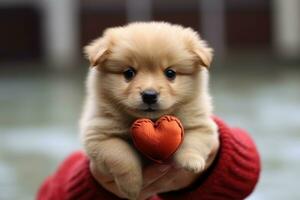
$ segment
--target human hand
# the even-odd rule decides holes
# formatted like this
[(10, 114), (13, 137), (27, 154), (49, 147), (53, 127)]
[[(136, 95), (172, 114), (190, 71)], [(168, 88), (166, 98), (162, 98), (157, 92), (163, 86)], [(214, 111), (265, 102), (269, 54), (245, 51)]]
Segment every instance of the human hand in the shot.
[[(167, 192), (174, 191), (185, 188), (189, 186), (197, 180), (205, 171), (205, 170), (199, 173), (195, 173), (187, 171), (182, 168), (179, 168), (171, 163), (162, 165), (160, 164), (155, 164), (147, 166), (143, 169), (143, 186), (139, 196), (138, 200), (144, 200), (149, 198), (154, 195), (161, 193)], [(100, 185), (110, 192), (121, 198), (126, 198), (126, 195), (120, 192), (112, 176), (101, 173), (96, 167), (92, 161), (90, 167), (91, 172), (94, 177)], [(213, 162), (217, 154), (219, 147), (219, 143), (216, 143), (206, 163), (207, 163), (205, 169), (209, 168)]]

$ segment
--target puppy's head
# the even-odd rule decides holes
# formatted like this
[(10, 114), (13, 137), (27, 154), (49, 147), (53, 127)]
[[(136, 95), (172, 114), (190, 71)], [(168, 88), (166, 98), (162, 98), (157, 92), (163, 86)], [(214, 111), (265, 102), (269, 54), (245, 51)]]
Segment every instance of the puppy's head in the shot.
[(153, 22), (149, 23), (135, 23), (122, 27), (110, 28), (105, 31), (103, 36), (93, 42), (85, 48), (85, 53), (91, 64), (93, 70), (97, 70), (100, 82), (100, 87), (102, 98), (106, 98), (110, 102), (117, 107), (121, 108), (128, 113), (136, 117), (145, 117), (156, 118), (164, 114), (169, 114), (181, 104), (189, 101), (196, 96), (201, 83), (201, 76), (199, 75), (202, 69), (209, 68), (212, 58), (212, 49), (207, 46), (205, 41), (201, 40), (198, 34), (190, 28), (184, 28), (178, 25), (173, 25), (161, 22)]

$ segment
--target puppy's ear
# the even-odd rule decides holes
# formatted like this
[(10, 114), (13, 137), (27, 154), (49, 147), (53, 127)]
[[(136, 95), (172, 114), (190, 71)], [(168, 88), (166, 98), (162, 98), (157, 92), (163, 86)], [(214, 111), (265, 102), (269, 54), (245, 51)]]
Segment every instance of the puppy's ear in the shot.
[(199, 64), (202, 66), (206, 67), (207, 69), (210, 68), (211, 62), (212, 62), (213, 54), (213, 50), (210, 48), (197, 48), (194, 52), (199, 59)]
[(213, 49), (208, 47), (205, 41), (201, 41), (201, 44), (197, 45), (193, 51), (195, 53), (199, 60), (198, 60), (200, 65), (206, 67), (208, 69), (210, 66), (212, 61), (213, 55)]
[(93, 67), (101, 65), (106, 59), (109, 53), (108, 44), (108, 40), (107, 42), (106, 38), (101, 37), (101, 38), (95, 40), (88, 45), (84, 47), (84, 53), (86, 57), (90, 62), (90, 65)]

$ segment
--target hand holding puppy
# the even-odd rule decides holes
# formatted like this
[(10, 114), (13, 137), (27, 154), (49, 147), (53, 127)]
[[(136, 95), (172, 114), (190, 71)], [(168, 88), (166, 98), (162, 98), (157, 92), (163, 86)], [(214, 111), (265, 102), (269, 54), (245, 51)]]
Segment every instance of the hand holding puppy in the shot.
[[(177, 167), (171, 164), (166, 164), (162, 165), (158, 164), (155, 164), (148, 166), (143, 169), (143, 186), (138, 199), (143, 200), (147, 199), (152, 196), (161, 193), (168, 192), (178, 190), (185, 188), (189, 186), (197, 180), (205, 171), (198, 173), (193, 173)], [(110, 192), (121, 198), (127, 198), (119, 189), (112, 176), (106, 175), (100, 172), (97, 168), (93, 162), (90, 162), (90, 168), (91, 172), (94, 177), (100, 185)], [(215, 158), (219, 148), (219, 141), (217, 140), (213, 146), (214, 146), (211, 152), (205, 168), (208, 169), (213, 162)]]
[[(172, 116), (164, 116), (154, 123), (150, 120), (142, 119), (137, 120), (132, 126), (131, 131), (135, 146), (146, 156), (157, 163), (164, 163), (162, 164), (155, 164), (147, 166), (142, 170), (143, 178), (143, 184), (139, 195), (138, 200), (144, 200), (149, 198), (154, 195), (161, 193), (178, 190), (187, 187), (197, 180), (202, 173), (211, 165), (217, 153), (219, 146), (219, 140), (215, 140), (212, 144), (212, 148), (208, 158), (205, 162), (204, 171), (196, 173), (186, 168), (180, 164), (171, 163), (170, 157), (179, 146), (183, 139), (183, 128), (179, 120)], [(114, 180), (114, 176), (106, 175), (100, 172), (91, 160), (90, 167), (91, 172), (96, 180), (107, 190), (113, 193), (120, 198), (127, 198), (126, 194), (119, 190), (119, 188)], [(166, 146), (166, 142), (170, 144), (171, 148)], [(162, 148), (154, 148), (159, 146)], [(172, 135), (175, 137), (170, 137)]]

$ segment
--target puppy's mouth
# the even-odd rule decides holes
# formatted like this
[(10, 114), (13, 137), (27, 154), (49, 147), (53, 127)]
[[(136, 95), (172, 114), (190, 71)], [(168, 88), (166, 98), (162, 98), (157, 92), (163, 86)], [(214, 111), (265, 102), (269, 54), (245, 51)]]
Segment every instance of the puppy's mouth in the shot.
[(156, 104), (150, 105), (141, 104), (141, 105), (132, 109), (128, 109), (129, 112), (136, 117), (142, 117), (153, 118), (153, 119), (158, 117), (164, 114), (166, 114), (170, 113), (170, 110), (166, 109), (163, 109), (163, 107), (159, 107), (161, 106)]
[(128, 107), (127, 111), (131, 114), (138, 117), (151, 117), (149, 118), (157, 117), (157, 116), (170, 113), (170, 109), (167, 108), (167, 109), (160, 104), (159, 103), (151, 104), (140, 103), (140, 104), (134, 107)]
[(158, 110), (150, 107), (147, 107), (149, 108), (142, 110), (145, 112), (154, 112)]
[(140, 107), (140, 111), (149, 113), (153, 112), (160, 111), (160, 107), (159, 104), (155, 103), (156, 104), (142, 104)]

